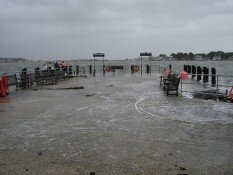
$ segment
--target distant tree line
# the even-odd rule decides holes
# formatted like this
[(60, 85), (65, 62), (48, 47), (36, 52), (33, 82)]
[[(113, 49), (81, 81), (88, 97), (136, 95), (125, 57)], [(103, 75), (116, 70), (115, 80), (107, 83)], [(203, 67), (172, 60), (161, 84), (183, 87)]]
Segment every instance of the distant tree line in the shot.
[[(226, 60), (230, 58), (233, 58), (233, 52), (226, 52), (226, 53), (222, 51), (212, 51), (206, 54), (204, 53), (193, 54), (192, 52), (188, 53), (184, 53), (180, 52), (176, 53), (172, 53), (170, 56), (178, 60), (194, 60), (196, 56), (200, 56), (205, 59), (213, 60), (214, 57), (221, 57), (221, 60)], [(160, 56), (164, 57), (164, 54), (160, 54)]]
[[(172, 57), (177, 60), (195, 60), (195, 57), (198, 56), (203, 57), (201, 58), (206, 59), (213, 60), (214, 57), (221, 57), (221, 60), (226, 60), (230, 58), (233, 58), (233, 52), (214, 51), (212, 51), (206, 54), (207, 53), (201, 53), (193, 54), (192, 52), (186, 53), (179, 52), (177, 53), (173, 53), (169, 56)], [(159, 57), (165, 58), (169, 57), (165, 54), (160, 54)]]
[(0, 57), (0, 62), (26, 62), (29, 60), (25, 58), (13, 58), (9, 57), (5, 58), (6, 57)]

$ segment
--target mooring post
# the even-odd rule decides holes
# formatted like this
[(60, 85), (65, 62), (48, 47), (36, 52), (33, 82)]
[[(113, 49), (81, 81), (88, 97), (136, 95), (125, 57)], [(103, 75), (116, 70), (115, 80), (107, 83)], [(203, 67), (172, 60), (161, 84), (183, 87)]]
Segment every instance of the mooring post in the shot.
[(131, 65), (131, 72), (133, 76), (134, 70), (134, 65)]
[(76, 75), (79, 75), (79, 65), (76, 65)]
[(92, 65), (89, 65), (89, 73), (91, 76), (92, 72)]
[(186, 73), (187, 71), (187, 65), (184, 65), (183, 71), (184, 70)]
[(188, 65), (188, 74), (191, 74), (191, 67), (192, 66)]
[(215, 86), (216, 84), (216, 70), (217, 69), (213, 68), (211, 70), (212, 77), (211, 75), (211, 82), (212, 86)]
[(203, 83), (207, 83), (209, 79), (209, 69), (207, 67), (203, 67)]
[(201, 80), (202, 74), (202, 70), (200, 66), (197, 66), (197, 81), (199, 82)]
[(192, 78), (193, 80), (196, 75), (196, 66), (192, 65)]
[(149, 74), (150, 70), (149, 65), (146, 65), (146, 73)]
[(169, 64), (169, 69), (172, 70), (172, 66), (173, 65)]

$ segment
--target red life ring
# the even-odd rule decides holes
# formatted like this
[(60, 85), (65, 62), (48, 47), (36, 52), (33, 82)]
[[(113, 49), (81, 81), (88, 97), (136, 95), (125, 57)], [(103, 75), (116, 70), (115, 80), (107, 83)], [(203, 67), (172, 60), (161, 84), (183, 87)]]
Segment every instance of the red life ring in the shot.
[(134, 66), (133, 68), (134, 72), (140, 71), (139, 70), (139, 66)]
[(106, 71), (109, 72), (113, 71), (112, 70), (112, 67), (108, 66), (107, 68), (106, 66)]

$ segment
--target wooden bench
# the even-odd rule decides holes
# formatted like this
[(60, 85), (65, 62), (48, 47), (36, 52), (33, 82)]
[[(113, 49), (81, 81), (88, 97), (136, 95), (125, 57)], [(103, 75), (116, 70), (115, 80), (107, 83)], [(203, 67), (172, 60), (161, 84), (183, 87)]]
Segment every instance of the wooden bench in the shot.
[[(178, 96), (178, 92), (179, 88), (180, 78), (179, 78), (176, 76), (171, 74), (171, 75), (168, 76), (167, 79), (164, 80), (164, 91), (166, 91), (167, 96), (170, 95), (174, 95)], [(176, 93), (171, 93), (171, 92), (175, 92)]]

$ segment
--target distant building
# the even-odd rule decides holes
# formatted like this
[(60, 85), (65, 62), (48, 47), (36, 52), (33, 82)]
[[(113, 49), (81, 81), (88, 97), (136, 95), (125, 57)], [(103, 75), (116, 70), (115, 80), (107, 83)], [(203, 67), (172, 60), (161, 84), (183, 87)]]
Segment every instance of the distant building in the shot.
[(201, 55), (197, 54), (196, 56), (195, 54), (194, 60), (199, 61), (203, 61), (204, 59), (205, 58)]
[(233, 60), (233, 56), (231, 56), (227, 59), (229, 60)]
[(212, 60), (215, 61), (220, 61), (221, 60), (221, 56), (220, 55), (218, 56), (214, 56)]

